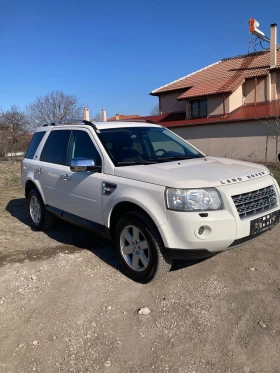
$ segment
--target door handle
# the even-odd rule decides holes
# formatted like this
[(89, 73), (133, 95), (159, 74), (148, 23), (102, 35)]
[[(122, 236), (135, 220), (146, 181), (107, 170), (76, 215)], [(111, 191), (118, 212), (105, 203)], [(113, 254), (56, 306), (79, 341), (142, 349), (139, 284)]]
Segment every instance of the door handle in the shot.
[(37, 168), (36, 170), (35, 168), (35, 173), (39, 175), (41, 175), (43, 172), (42, 168)]
[(72, 179), (71, 178), (68, 174), (62, 174), (64, 175), (60, 175), (60, 179), (61, 177), (64, 181), (68, 181)]

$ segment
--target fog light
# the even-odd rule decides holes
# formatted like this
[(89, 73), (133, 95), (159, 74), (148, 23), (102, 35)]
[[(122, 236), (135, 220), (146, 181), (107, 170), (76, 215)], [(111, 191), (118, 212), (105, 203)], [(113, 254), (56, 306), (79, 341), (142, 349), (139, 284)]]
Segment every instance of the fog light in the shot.
[(204, 226), (197, 227), (194, 232), (195, 236), (201, 240), (204, 240), (209, 238), (212, 234), (212, 229), (211, 227), (207, 225), (202, 225)]
[(202, 225), (198, 230), (198, 234), (201, 235), (204, 233), (204, 228)]

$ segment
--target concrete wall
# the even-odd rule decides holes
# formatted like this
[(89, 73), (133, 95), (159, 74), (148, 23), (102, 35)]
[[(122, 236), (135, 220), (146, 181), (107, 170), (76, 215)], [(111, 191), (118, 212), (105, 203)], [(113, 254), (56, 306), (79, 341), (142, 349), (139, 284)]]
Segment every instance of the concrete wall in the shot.
[[(271, 137), (268, 138), (268, 145), (267, 160), (266, 157), (266, 146), (268, 129), (265, 123), (249, 121), (251, 122), (244, 122), (217, 124), (213, 124), (197, 126), (191, 126), (171, 129), (177, 134), (188, 141), (196, 147), (208, 155), (247, 160), (254, 161), (266, 161), (273, 162), (277, 161), (276, 152), (276, 140)], [(280, 142), (278, 147), (280, 153)]]
[(185, 110), (185, 104), (184, 100), (180, 101), (177, 100), (178, 96), (180, 96), (181, 92), (175, 91), (177, 92), (172, 92), (160, 95), (159, 98), (159, 106), (160, 110), (164, 113), (166, 113), (174, 111), (181, 111)]

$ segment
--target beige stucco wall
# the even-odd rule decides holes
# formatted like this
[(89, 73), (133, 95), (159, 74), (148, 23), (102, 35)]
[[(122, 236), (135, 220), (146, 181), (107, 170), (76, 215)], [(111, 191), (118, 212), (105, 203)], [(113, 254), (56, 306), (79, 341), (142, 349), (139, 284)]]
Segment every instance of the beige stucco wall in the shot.
[[(199, 126), (191, 126), (171, 129), (177, 134), (188, 141), (202, 151), (208, 155), (247, 160), (254, 161), (266, 161), (266, 153), (267, 127), (265, 123), (252, 121), (250, 122), (226, 123), (222, 124), (214, 124)], [(267, 161), (272, 162), (276, 161), (276, 142), (273, 138), (269, 138), (267, 157)]]
[(262, 102), (267, 100), (267, 81), (266, 77), (259, 77), (261, 78), (257, 78), (257, 82), (256, 97), (256, 101), (258, 102)]
[(166, 113), (173, 111), (181, 111), (185, 110), (185, 104), (184, 100), (178, 101), (177, 99), (179, 95), (180, 97), (180, 92), (176, 91), (177, 92), (172, 92), (160, 95), (159, 98), (159, 107), (161, 112)]
[(277, 95), (277, 99), (280, 99), (280, 72), (277, 72), (276, 85)]
[(273, 100), (277, 99), (277, 72), (272, 72), (271, 75), (271, 100)]
[[(256, 95), (256, 102), (263, 102), (267, 100), (267, 78), (265, 77), (259, 77), (261, 78), (257, 78)], [(251, 79), (247, 79), (244, 84), (244, 88), (243, 91), (245, 96), (246, 104), (255, 102), (255, 78)]]
[(254, 103), (255, 97), (255, 79), (249, 79), (245, 81), (244, 86), (244, 90), (243, 88), (246, 104), (250, 103)]
[(223, 96), (221, 95), (217, 95), (213, 96), (209, 96), (207, 99), (207, 103), (208, 115), (222, 115), (224, 114), (223, 103)]
[(243, 105), (243, 94), (242, 85), (240, 85), (229, 97), (229, 112), (231, 112), (239, 107)]

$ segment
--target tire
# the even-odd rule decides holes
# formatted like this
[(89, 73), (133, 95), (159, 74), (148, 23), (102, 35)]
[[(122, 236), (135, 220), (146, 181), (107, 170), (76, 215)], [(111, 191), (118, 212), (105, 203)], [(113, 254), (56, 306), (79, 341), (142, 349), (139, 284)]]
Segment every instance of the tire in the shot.
[(50, 229), (53, 225), (55, 221), (55, 217), (49, 212), (46, 209), (40, 194), (37, 189), (33, 189), (29, 192), (28, 197), (28, 211), (32, 224), (33, 227), (38, 230), (44, 231)]
[(165, 251), (163, 242), (159, 233), (154, 223), (146, 214), (139, 211), (134, 211), (126, 214), (119, 220), (115, 229), (114, 240), (117, 256), (123, 272), (134, 281), (141, 283), (147, 283), (167, 273), (170, 269), (172, 264), (172, 260)]

